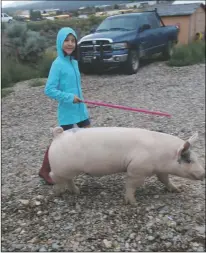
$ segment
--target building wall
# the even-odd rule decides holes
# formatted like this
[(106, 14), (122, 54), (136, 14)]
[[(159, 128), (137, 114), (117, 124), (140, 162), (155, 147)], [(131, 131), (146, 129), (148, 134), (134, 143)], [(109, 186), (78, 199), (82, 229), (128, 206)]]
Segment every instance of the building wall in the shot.
[(190, 32), (189, 25), (189, 17), (191, 16), (169, 16), (165, 17), (161, 17), (165, 25), (175, 25), (179, 24), (180, 26), (180, 30), (178, 36), (178, 44), (187, 44), (189, 41), (189, 30)]
[(197, 9), (196, 12), (193, 13), (190, 17), (190, 24), (189, 37), (189, 41), (190, 41), (194, 40), (195, 34), (198, 32), (204, 33), (205, 31), (205, 10), (201, 7)]

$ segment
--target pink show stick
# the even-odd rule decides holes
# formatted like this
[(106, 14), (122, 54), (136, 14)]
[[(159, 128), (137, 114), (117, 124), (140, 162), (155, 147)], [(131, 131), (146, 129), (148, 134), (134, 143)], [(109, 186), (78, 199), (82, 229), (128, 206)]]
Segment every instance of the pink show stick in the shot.
[(136, 108), (125, 106), (118, 105), (112, 104), (101, 102), (91, 101), (87, 100), (83, 100), (82, 102), (88, 104), (96, 105), (99, 106), (103, 106), (113, 108), (125, 110), (138, 112), (142, 112), (143, 113), (156, 115), (160, 116), (171, 117), (171, 115), (167, 113), (152, 111), (148, 111), (150, 110)]

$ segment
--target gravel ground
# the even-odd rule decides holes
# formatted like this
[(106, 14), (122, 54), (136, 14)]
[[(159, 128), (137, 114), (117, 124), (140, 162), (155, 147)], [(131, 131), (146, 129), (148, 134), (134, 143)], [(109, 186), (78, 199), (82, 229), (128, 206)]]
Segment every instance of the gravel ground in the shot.
[[(59, 197), (55, 197), (51, 186), (45, 185), (37, 175), (42, 162), (45, 150), (51, 139), (49, 128), (56, 125), (56, 102), (45, 97), (43, 93), (43, 87), (29, 87), (27, 82), (16, 85), (15, 92), (2, 99), (2, 251), (205, 251), (205, 182), (194, 181), (173, 177), (173, 181), (184, 186), (183, 193), (168, 193), (162, 184), (157, 181), (156, 176), (146, 180), (145, 185), (137, 190), (137, 206), (125, 205), (123, 200), (124, 192), (124, 174), (94, 178), (84, 175), (77, 177), (76, 184), (80, 187), (81, 193), (79, 197), (66, 193)], [(82, 82), (85, 98), (93, 100), (98, 100), (153, 110), (165, 111), (172, 114), (172, 119), (102, 107), (95, 107), (89, 108), (93, 126), (112, 126), (141, 127), (177, 135), (186, 139), (192, 135), (195, 131), (199, 131), (199, 139), (194, 148), (197, 152), (204, 165), (205, 161), (205, 94), (205, 64), (179, 68), (170, 68), (163, 62), (158, 62), (142, 67), (137, 75), (127, 76), (113, 72), (101, 75), (82, 76)]]

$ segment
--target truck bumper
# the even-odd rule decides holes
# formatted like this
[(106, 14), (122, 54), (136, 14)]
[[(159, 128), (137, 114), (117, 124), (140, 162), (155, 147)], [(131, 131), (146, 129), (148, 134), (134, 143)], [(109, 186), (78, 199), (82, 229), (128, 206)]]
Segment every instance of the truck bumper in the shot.
[(87, 57), (82, 57), (82, 60), (81, 58), (80, 63), (86, 66), (90, 66), (95, 68), (96, 67), (100, 67), (107, 68), (119, 66), (123, 64), (123, 63), (127, 61), (128, 54), (113, 54), (113, 55), (105, 57), (102, 58), (102, 60), (99, 56)]
[(106, 63), (121, 63), (126, 61), (127, 59), (128, 54), (123, 54), (121, 55), (114, 55), (110, 58), (106, 59), (103, 59), (103, 62)]

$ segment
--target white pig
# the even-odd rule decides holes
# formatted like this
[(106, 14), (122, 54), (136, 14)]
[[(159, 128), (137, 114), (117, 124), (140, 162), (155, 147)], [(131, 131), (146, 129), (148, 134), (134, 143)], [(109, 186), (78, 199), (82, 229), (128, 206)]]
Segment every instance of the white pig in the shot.
[(70, 191), (78, 194), (79, 190), (73, 182), (73, 178), (81, 173), (85, 173), (94, 176), (100, 176), (123, 172), (127, 172), (126, 185), (125, 202), (132, 204), (136, 202), (135, 195), (136, 187), (142, 186), (146, 178), (156, 174), (159, 180), (171, 191), (179, 189), (169, 180), (169, 174), (194, 180), (203, 180), (205, 177), (205, 170), (200, 164), (195, 154), (191, 149), (191, 147), (199, 135), (196, 133), (186, 141), (174, 136), (168, 134), (137, 128), (109, 127), (98, 127), (82, 129), (74, 129), (69, 131), (65, 131), (60, 127), (53, 128), (54, 137), (49, 150), (49, 160), (51, 168), (50, 176), (57, 186), (67, 185)]

